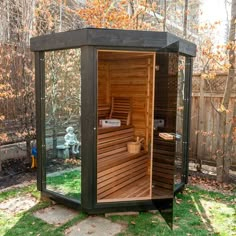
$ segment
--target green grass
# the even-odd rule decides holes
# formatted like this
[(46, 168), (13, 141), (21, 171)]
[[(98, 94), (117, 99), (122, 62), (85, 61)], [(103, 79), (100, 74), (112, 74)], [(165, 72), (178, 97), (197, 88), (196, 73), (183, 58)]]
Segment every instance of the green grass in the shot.
[(11, 190), (2, 192), (0, 194), (0, 202), (1, 202), (9, 198), (20, 196), (21, 196), (27, 193), (31, 193), (35, 198), (39, 198), (40, 197), (40, 193), (36, 190), (36, 185), (30, 185), (25, 187), (12, 189)]
[[(119, 234), (121, 236), (137, 235), (144, 236), (168, 236), (172, 235), (177, 236), (219, 236), (236, 236), (236, 195), (226, 195), (214, 192), (210, 192), (194, 187), (188, 187), (183, 194), (178, 194), (177, 198), (174, 205), (174, 221), (173, 230), (172, 232), (158, 212), (154, 214), (146, 212), (142, 212), (137, 216), (114, 216), (110, 217), (111, 220), (122, 224), (126, 227), (125, 231)], [(11, 215), (0, 211), (0, 235), (8, 236), (27, 235), (42, 235), (57, 236), (64, 235), (64, 231), (77, 222), (87, 217), (85, 214), (78, 212), (78, 215), (68, 222), (58, 227), (55, 227), (46, 223), (41, 220), (34, 217), (33, 214), (36, 210), (44, 208), (50, 204), (49, 202), (39, 202), (29, 210), (20, 213)], [(17, 189), (2, 193), (0, 193), (0, 202), (16, 196), (24, 196), (29, 193), (38, 199), (39, 194), (34, 186), (30, 186), (21, 189)], [(55, 183), (63, 183), (61, 175), (59, 180), (58, 177), (51, 182)], [(75, 175), (70, 175), (71, 177)]]
[(63, 174), (57, 173), (60, 175), (54, 176), (47, 176), (47, 189), (52, 190), (56, 192), (60, 193), (68, 197), (74, 198), (76, 199), (80, 199), (81, 195), (81, 174), (79, 170), (72, 170), (70, 171), (62, 173)]
[(162, 218), (159, 213), (155, 214), (147, 213), (140, 213), (138, 217), (128, 216), (114, 216), (110, 218), (116, 222), (122, 222), (129, 225), (126, 231), (119, 236), (138, 235), (153, 236), (151, 235), (164, 236), (174, 235), (177, 236), (205, 236), (212, 235), (231, 236), (236, 236), (236, 195), (224, 195), (220, 193), (210, 192), (194, 187), (187, 187), (183, 194), (178, 194), (177, 199), (174, 205), (174, 218), (173, 231), (170, 230)]
[(3, 236), (22, 236), (22, 235), (26, 236), (30, 235), (37, 236), (43, 235), (52, 236), (60, 236), (64, 235), (64, 230), (85, 217), (86, 215), (78, 212), (78, 216), (71, 220), (65, 224), (59, 227), (55, 227), (35, 217), (34, 217), (33, 213), (39, 209), (43, 209), (51, 205), (51, 202), (45, 201), (39, 201), (40, 195), (40, 192), (37, 191), (35, 185), (31, 185), (20, 189), (15, 189), (8, 191), (0, 193), (0, 202), (6, 201), (11, 198), (24, 196), (30, 194), (32, 197), (37, 199), (38, 201), (33, 207), (26, 211), (18, 213), (7, 213), (3, 211), (0, 211), (0, 235)]

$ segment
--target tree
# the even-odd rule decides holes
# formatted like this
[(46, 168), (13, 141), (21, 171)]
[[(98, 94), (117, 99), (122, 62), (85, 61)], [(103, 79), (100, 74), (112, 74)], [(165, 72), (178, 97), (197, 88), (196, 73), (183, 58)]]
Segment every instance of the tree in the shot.
[[(1, 130), (0, 137), (1, 144), (13, 142), (25, 141), (28, 160), (30, 160), (31, 154), (31, 142), (35, 137), (35, 103), (34, 80), (34, 75), (33, 54), (29, 49), (29, 43), (30, 37), (47, 33), (61, 31), (69, 29), (79, 27), (79, 17), (69, 10), (77, 5), (76, 1), (70, 1), (67, 5), (67, 1), (59, 0), (3, 0), (0, 4), (1, 15), (0, 16), (1, 29), (0, 36), (1, 47), (0, 70), (1, 71), (0, 78), (0, 101), (2, 114), (0, 116), (0, 126)], [(4, 124), (9, 124), (9, 120), (14, 121), (14, 124), (8, 125)]]
[(132, 0), (128, 1), (124, 0), (123, 1), (107, 0), (102, 1), (98, 0), (88, 0), (83, 8), (76, 10), (77, 14), (83, 19), (85, 24), (89, 26), (100, 28), (128, 29), (151, 29), (150, 25), (144, 21), (144, 17), (146, 14), (146, 10), (147, 6), (146, 1), (140, 1), (136, 5), (136, 1)]
[[(57, 154), (56, 149), (58, 139), (58, 135), (60, 132), (65, 133), (65, 127), (70, 125), (71, 121), (75, 120), (77, 121), (73, 122), (79, 125), (78, 119), (80, 119), (81, 111), (80, 87), (81, 87), (80, 80), (80, 49), (72, 49), (68, 50), (45, 52), (45, 76), (46, 96), (45, 100), (46, 124), (46, 135), (52, 137), (52, 157), (55, 158)], [(80, 130), (80, 127), (75, 127), (79, 130)]]
[[(197, 64), (199, 70), (201, 71), (201, 80), (200, 99), (204, 100), (203, 93), (204, 89), (207, 85), (211, 92), (211, 84), (215, 80), (217, 72), (228, 72), (228, 76), (226, 81), (222, 100), (220, 104), (215, 104), (211, 97), (211, 104), (214, 110), (215, 114), (213, 121), (219, 118), (219, 128), (215, 134), (208, 130), (204, 130), (204, 119), (200, 122), (201, 124), (197, 133), (200, 146), (203, 141), (202, 137), (209, 136), (212, 138), (212, 142), (216, 139), (216, 148), (213, 156), (216, 160), (217, 170), (217, 182), (229, 181), (229, 171), (231, 163), (231, 158), (233, 154), (233, 144), (235, 144), (235, 104), (231, 111), (229, 107), (229, 102), (235, 82), (235, 11), (236, 13), (235, 3), (233, 0), (231, 10), (232, 16), (229, 39), (225, 45), (217, 45), (214, 38), (214, 31), (221, 22), (216, 22), (212, 24), (204, 24), (199, 27), (200, 38), (198, 49), (197, 61), (195, 61), (195, 67)], [(201, 169), (201, 155), (198, 158), (198, 169)], [(227, 118), (232, 114), (232, 119)], [(200, 108), (200, 114), (204, 111)], [(204, 115), (200, 115), (201, 118)]]
[(230, 27), (229, 38), (228, 42), (226, 46), (229, 52), (228, 57), (229, 65), (228, 75), (227, 79), (223, 98), (220, 105), (219, 112), (219, 116), (220, 124), (218, 132), (217, 153), (216, 151), (217, 161), (217, 180), (220, 182), (224, 181), (228, 183), (229, 177), (229, 170), (231, 162), (230, 151), (232, 147), (232, 143), (235, 142), (236, 112), (236, 105), (234, 104), (233, 118), (231, 122), (231, 127), (230, 131), (231, 133), (227, 136), (226, 127), (226, 115), (229, 105), (229, 101), (232, 91), (233, 86), (236, 82), (235, 75), (235, 66), (236, 61), (235, 57), (236, 45), (236, 40), (235, 35), (236, 31), (235, 27), (236, 21), (236, 0), (232, 0), (231, 11), (231, 18)]

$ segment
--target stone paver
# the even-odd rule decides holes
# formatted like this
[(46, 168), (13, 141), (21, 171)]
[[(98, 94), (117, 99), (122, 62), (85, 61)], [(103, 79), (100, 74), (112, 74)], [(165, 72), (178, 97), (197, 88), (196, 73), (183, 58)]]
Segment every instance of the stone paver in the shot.
[(44, 209), (42, 209), (34, 213), (34, 216), (41, 219), (49, 224), (52, 224), (56, 226), (60, 226), (60, 225), (64, 224), (78, 215), (78, 211), (73, 210), (61, 205), (55, 205)]
[(0, 210), (1, 210), (10, 214), (16, 214), (25, 211), (29, 210), (31, 208), (37, 204), (37, 200), (33, 197), (30, 195), (27, 195), (19, 197), (11, 198), (0, 203)]
[(112, 236), (117, 234), (123, 231), (124, 227), (120, 224), (111, 222), (110, 220), (100, 217), (88, 217), (88, 218), (78, 223), (65, 231), (65, 235), (68, 236), (85, 236), (89, 235), (96, 236)]

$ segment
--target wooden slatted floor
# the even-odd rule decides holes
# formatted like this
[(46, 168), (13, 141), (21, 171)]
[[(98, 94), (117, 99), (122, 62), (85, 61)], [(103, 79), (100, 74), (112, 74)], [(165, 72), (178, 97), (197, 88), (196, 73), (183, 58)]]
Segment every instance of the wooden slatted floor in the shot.
[(102, 199), (98, 200), (98, 202), (108, 202), (112, 200), (113, 201), (120, 201), (140, 199), (150, 199), (150, 178), (151, 177), (145, 176), (118, 190), (109, 195)]
[(155, 199), (161, 199), (172, 198), (174, 194), (174, 192), (172, 191), (166, 190), (165, 188), (161, 188), (161, 187), (159, 188), (153, 188), (152, 191), (152, 198)]

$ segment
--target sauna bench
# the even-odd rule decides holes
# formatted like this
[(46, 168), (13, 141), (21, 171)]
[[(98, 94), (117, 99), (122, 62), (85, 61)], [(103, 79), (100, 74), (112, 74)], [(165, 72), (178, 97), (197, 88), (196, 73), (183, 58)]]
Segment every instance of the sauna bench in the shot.
[[(98, 132), (97, 143), (98, 146), (97, 151), (97, 192), (98, 200), (104, 199), (108, 199), (117, 198), (121, 195), (122, 189), (128, 193), (127, 189), (131, 189), (132, 185), (136, 187), (136, 182), (145, 179), (146, 181), (144, 185), (148, 186), (148, 169), (149, 157), (148, 152), (142, 151), (137, 154), (132, 154), (127, 151), (127, 142), (134, 141), (134, 127), (130, 125), (131, 126), (126, 126), (107, 128), (98, 128)], [(145, 194), (148, 195), (149, 193), (149, 189)], [(115, 193), (119, 191), (119, 196)], [(141, 194), (137, 192), (136, 195)]]

